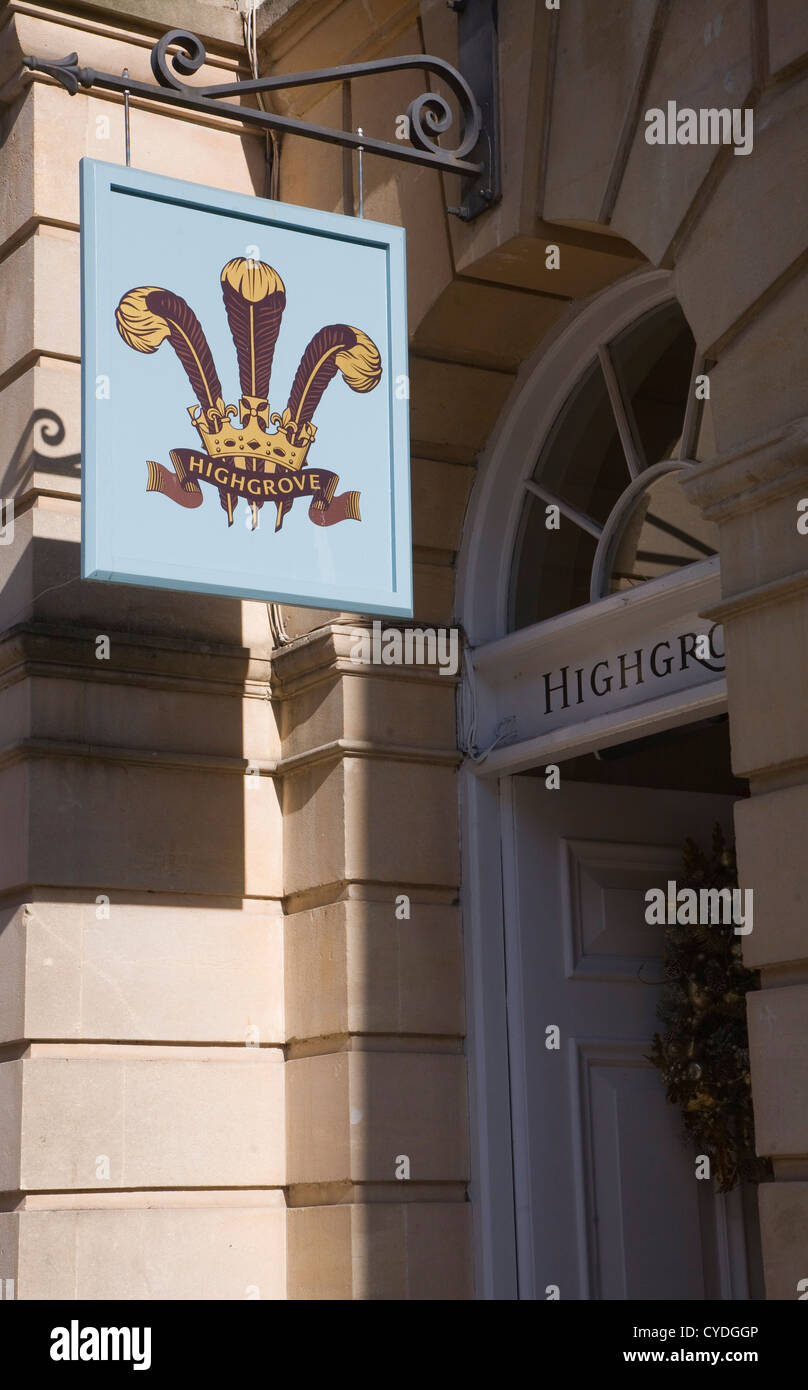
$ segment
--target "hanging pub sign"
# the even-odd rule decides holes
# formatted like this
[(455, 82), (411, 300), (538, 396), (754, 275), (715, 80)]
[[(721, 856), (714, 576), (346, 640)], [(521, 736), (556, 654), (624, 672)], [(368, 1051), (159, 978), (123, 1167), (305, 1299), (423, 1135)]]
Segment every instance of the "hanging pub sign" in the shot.
[(83, 441), (82, 577), (362, 612), (412, 616), (404, 231), (396, 227), (226, 192), (85, 158), (81, 162)]

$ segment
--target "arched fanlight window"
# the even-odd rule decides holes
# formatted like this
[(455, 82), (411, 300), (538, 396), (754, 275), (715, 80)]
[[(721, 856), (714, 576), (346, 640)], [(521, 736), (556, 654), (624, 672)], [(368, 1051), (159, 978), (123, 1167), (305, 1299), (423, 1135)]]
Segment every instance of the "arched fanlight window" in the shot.
[[(708, 558), (717, 552), (717, 532), (687, 500), (679, 484), (682, 472), (692, 467), (697, 455), (704, 403), (697, 398), (695, 377), (707, 369), (696, 357), (694, 339), (676, 301), (668, 301), (644, 314), (596, 352), (567, 398), (545, 440), (532, 476), (525, 481), (526, 495), (517, 537), (511, 579), (510, 628), (521, 628)], [(561, 529), (547, 529), (547, 507), (554, 504), (560, 509)]]

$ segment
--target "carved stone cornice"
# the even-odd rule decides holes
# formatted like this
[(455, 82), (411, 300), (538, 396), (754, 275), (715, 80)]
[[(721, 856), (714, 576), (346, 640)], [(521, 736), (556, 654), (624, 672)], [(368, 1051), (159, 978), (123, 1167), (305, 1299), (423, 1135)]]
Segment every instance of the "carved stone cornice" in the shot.
[(705, 619), (724, 624), (731, 620), (771, 606), (779, 607), (787, 603), (802, 599), (808, 591), (808, 571), (803, 570), (795, 574), (785, 576), (731, 595), (726, 599), (704, 610), (703, 615)]
[(808, 495), (808, 418), (802, 417), (777, 428), (774, 432), (743, 443), (698, 466), (682, 482), (683, 489), (690, 501), (701, 508), (706, 519), (721, 522), (766, 506), (776, 499), (791, 492), (804, 480)]
[(380, 621), (383, 628), (403, 629), (405, 625), (417, 630), (435, 626), (413, 622), (406, 625), (400, 621), (367, 617), (358, 617), (350, 622), (334, 622), (305, 634), (273, 650), (271, 661), (271, 682), (273, 699), (286, 700), (323, 681), (333, 681), (344, 675), (411, 681), (450, 689), (458, 684), (459, 674), (449, 676), (441, 673), (432, 665), (387, 665), (357, 661), (352, 655), (360, 632), (371, 633), (374, 621)]
[(242, 647), (159, 634), (120, 632), (110, 625), (100, 629), (110, 637), (110, 660), (99, 661), (96, 657), (96, 642), (100, 628), (66, 624), (42, 623), (32, 620), (15, 625), (0, 636), (0, 687), (33, 675), (131, 684), (139, 687), (172, 688), (210, 693), (259, 694), (265, 698), (270, 672), (268, 655)]

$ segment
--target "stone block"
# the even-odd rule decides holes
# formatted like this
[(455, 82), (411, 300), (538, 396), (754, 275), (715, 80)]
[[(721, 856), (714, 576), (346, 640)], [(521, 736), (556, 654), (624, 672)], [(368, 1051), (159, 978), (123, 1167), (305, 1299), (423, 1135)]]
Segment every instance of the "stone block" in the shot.
[(749, 0), (719, 0), (706, 10), (700, 0), (679, 0), (668, 11), (659, 49), (643, 99), (629, 157), (610, 223), (612, 230), (640, 248), (654, 265), (661, 261), (717, 155), (717, 147), (706, 145), (649, 145), (646, 140), (645, 112), (653, 108), (666, 110), (668, 100), (675, 100), (679, 108), (705, 109), (744, 106), (752, 85)]
[[(808, 495), (808, 472), (778, 491), (778, 495), (766, 499), (764, 505), (731, 515), (720, 522), (721, 582), (722, 596), (727, 599), (799, 573), (808, 566), (808, 538), (797, 531), (797, 520), (803, 515), (798, 509), (799, 502)], [(780, 606), (775, 604), (760, 609), (766, 620)], [(799, 620), (792, 603), (787, 606), (788, 621)], [(743, 614), (732, 620), (733, 630), (742, 631)], [(791, 467), (792, 460), (784, 457), (781, 466), (783, 473)]]
[(342, 882), (346, 876), (345, 841), (346, 798), (345, 793), (345, 763), (340, 760), (313, 764), (284, 777), (282, 784), (283, 848), (284, 861), (283, 880), (285, 893), (290, 894), (310, 888)]
[(282, 920), (279, 903), (234, 903), (232, 909), (198, 906), (191, 900), (173, 905), (113, 901), (107, 906), (89, 902), (37, 900), (0, 912), (0, 1041), (66, 1039), (283, 1044), (285, 1040), (283, 1019)]
[[(448, 750), (455, 747), (455, 684), (451, 676), (435, 675), (433, 665), (425, 677), (426, 666), (415, 666), (389, 668), (359, 667), (359, 671), (371, 671), (375, 674), (346, 676), (344, 680), (345, 737), (359, 740), (364, 739), (380, 744), (403, 744), (408, 747)], [(381, 669), (388, 672), (386, 677), (376, 673)], [(458, 664), (460, 660), (460, 644), (458, 638)]]
[(509, 373), (486, 370), (411, 356), (410, 366), (411, 414), (410, 428), (414, 453), (427, 457), (439, 457), (451, 462), (470, 463), (484, 446), (490, 431), (513, 385), (513, 378)]
[(808, 1014), (808, 983), (779, 988), (767, 988), (748, 995), (747, 1002), (756, 1144), (759, 1153), (775, 1157), (808, 1156), (808, 1038), (805, 1025)]
[(558, 14), (559, 32), (552, 100), (544, 211), (548, 220), (597, 223), (632, 96), (641, 71), (656, 7), (645, 0), (616, 0), (612, 5), (601, 7), (562, 4)]
[(475, 476), (474, 469), (467, 466), (447, 464), (436, 460), (413, 458), (411, 467), (413, 528), (414, 545), (457, 551), (460, 546), (467, 504)]
[[(726, 645), (733, 768), (738, 776), (757, 775), (804, 758), (808, 749), (808, 711), (803, 693), (808, 675), (808, 596), (803, 594), (783, 602), (750, 609), (731, 618), (726, 625)], [(763, 804), (771, 807), (779, 796), (794, 794), (794, 805), (803, 805), (806, 788), (792, 788), (787, 792), (777, 792), (763, 799)], [(788, 669), (782, 669), (783, 653), (788, 653)], [(773, 670), (782, 672), (777, 680), (770, 679)], [(762, 809), (750, 815), (766, 815)], [(765, 704), (766, 718), (760, 715)]]
[[(312, 23), (308, 15), (298, 16), (292, 6), (286, 16), (270, 9), (263, 21), (259, 19), (261, 53), (266, 60), (261, 69), (272, 73), (304, 71), (314, 68), (326, 68), (356, 60), (359, 52), (369, 47), (375, 56), (382, 41), (412, 22), (410, 6), (403, 0), (347, 0), (336, 9), (318, 14), (316, 23)], [(304, 88), (279, 93), (279, 110), (297, 117), (307, 112), (313, 103), (312, 88)]]
[(767, 1299), (791, 1301), (804, 1297), (808, 1270), (808, 1182), (776, 1182), (762, 1185), (758, 1188), (765, 1284)]
[[(760, 310), (726, 350), (710, 373), (713, 417), (718, 448), (723, 452), (744, 441), (771, 431), (777, 424), (790, 422), (808, 414), (808, 276), (804, 272), (783, 286), (774, 298)], [(709, 270), (710, 299), (715, 292), (713, 271)], [(708, 297), (707, 285), (703, 283), (699, 292), (704, 300)]]
[(8, 383), (0, 394), (5, 428), (0, 443), (0, 498), (20, 497), (33, 488), (75, 498), (80, 498), (81, 426), (80, 364), (43, 357), (37, 365)]
[(529, 356), (566, 308), (565, 300), (521, 292), (517, 287), (479, 284), (470, 279), (454, 280), (444, 291), (419, 326), (415, 341), (416, 349), (429, 356), (480, 367), (515, 372), (525, 357)]
[[(245, 778), (240, 772), (166, 763), (155, 765), (123, 755), (104, 757), (53, 754), (11, 764), (0, 772), (3, 795), (25, 797), (26, 816), (16, 821), (0, 852), (0, 880), (5, 885), (37, 882), (80, 886), (110, 895), (127, 890), (208, 893), (240, 898), (246, 895), (280, 897), (281, 832), (279, 807), (271, 778), (261, 776), (255, 789), (245, 790)], [(65, 836), (65, 823), (70, 822), (71, 836)]]
[(456, 773), (452, 766), (353, 758), (345, 761), (346, 878), (382, 881), (393, 885), (426, 884), (453, 887), (459, 882), (459, 860)]
[(80, 359), (79, 243), (77, 233), (54, 227), (41, 227), (36, 235), (30, 236), (0, 263), (0, 297), (5, 307), (0, 323), (0, 376), (18, 366), (35, 352)]
[(363, 662), (365, 632), (372, 658), (373, 627), (367, 621), (353, 629), (342, 629), (348, 662), (353, 650), (356, 664), (349, 670), (297, 691), (279, 703), (284, 758), (294, 757), (342, 738), (378, 744), (381, 752), (385, 744), (402, 744), (415, 748), (453, 748), (455, 741), (455, 684), (449, 677), (435, 676), (434, 669), (422, 666), (388, 667)]
[[(15, 1192), (19, 1186), (21, 1155), (22, 1077), (22, 1063), (18, 1060), (5, 1060), (0, 1063), (0, 1114), (2, 1118), (0, 1129), (0, 1191)], [(11, 1277), (11, 1272), (4, 1273), (0, 1267), (0, 1278)]]
[(351, 899), (292, 914), (285, 919), (287, 1033), (290, 1040), (351, 1033), (409, 1034), (461, 1036), (464, 1028), (464, 988), (461, 932), (458, 909), (410, 900), (410, 919), (397, 919), (394, 895), (386, 902)]
[[(181, 1060), (172, 1049), (153, 1052), (109, 1047), (103, 1055), (89, 1056), (84, 1048), (65, 1055), (36, 1055), (21, 1063), (23, 1071), (21, 1170), (18, 1186), (27, 1191), (62, 1189), (230, 1187), (282, 1186), (284, 1179), (284, 1071), (281, 1051), (261, 1048), (185, 1050)], [(109, 1177), (101, 1176), (103, 1156), (108, 1159)]]
[[(528, 233), (512, 237), (471, 264), (462, 266), (464, 275), (554, 296), (568, 296), (576, 299), (585, 298), (643, 265), (643, 255), (621, 238), (594, 235), (547, 222)], [(547, 268), (547, 247), (557, 245), (560, 251), (558, 268)]]
[(798, 61), (808, 50), (808, 11), (800, 4), (795, 4), (793, 0), (768, 0), (767, 8), (769, 57), (769, 67), (772, 74), (777, 74), (783, 69)]
[(325, 1206), (292, 1209), (287, 1213), (289, 1274), (288, 1297), (294, 1300), (463, 1300), (472, 1298), (470, 1205), (432, 1202), (420, 1203)]
[(288, 1179), (291, 1184), (350, 1182), (394, 1182), (399, 1155), (408, 1156), (412, 1182), (465, 1181), (468, 1170), (465, 1058), (455, 1053), (345, 1051), (295, 1059), (287, 1062)]
[(754, 924), (752, 932), (742, 938), (744, 963), (752, 969), (808, 960), (808, 916), (805, 909), (808, 896), (804, 872), (804, 828), (808, 811), (808, 786), (802, 785), (782, 789), (736, 802), (734, 810), (740, 878), (742, 885), (754, 891)]
[[(235, 678), (228, 689), (222, 681), (211, 680), (207, 687), (197, 680), (192, 688), (180, 677), (156, 690), (152, 684), (138, 686), (132, 682), (130, 671), (115, 678), (110, 662), (96, 661), (95, 670), (87, 663), (81, 680), (73, 668), (68, 678), (56, 664), (51, 677), (32, 676), (26, 688), (28, 713), (23, 734), (43, 739), (66, 740), (94, 747), (141, 749), (155, 754), (168, 753), (263, 761), (276, 757), (279, 748), (270, 701), (250, 694), (239, 700)], [(111, 645), (117, 645), (117, 634), (111, 634)]]
[(67, 1301), (240, 1300), (244, 1299), (281, 1300), (285, 1298), (285, 1211), (280, 1204), (233, 1207), (187, 1206), (178, 1204), (174, 1207), (68, 1210), (30, 1210), (0, 1214), (0, 1253), (13, 1249), (17, 1258), (17, 1297), (22, 1300)]
[(413, 567), (413, 595), (414, 619), (415, 624), (447, 626), (453, 622), (455, 614), (454, 596), (456, 575), (454, 567), (446, 564), (432, 564), (416, 560)]
[[(677, 260), (676, 285), (680, 302), (700, 347), (706, 350), (717, 342), (805, 250), (804, 218), (784, 214), (794, 201), (796, 172), (801, 166), (808, 137), (808, 93), (805, 82), (781, 88), (773, 88), (755, 111), (753, 151), (747, 156), (729, 156), (725, 171)], [(719, 385), (713, 390), (719, 448), (723, 450), (737, 438), (751, 437), (772, 427), (770, 371), (788, 370), (787, 357), (774, 353), (775, 343), (759, 337), (753, 351), (760, 368), (752, 394), (746, 374), (735, 365), (732, 369), (739, 406), (744, 407), (743, 395), (755, 394), (756, 404), (743, 409), (731, 439), (722, 421)], [(765, 409), (769, 412), (763, 423), (755, 423), (747, 414)], [(789, 349), (800, 343), (797, 334), (786, 339)], [(778, 381), (775, 396), (783, 396), (783, 382)], [(781, 413), (777, 418), (786, 420), (792, 415)], [(771, 308), (777, 314), (778, 299)]]

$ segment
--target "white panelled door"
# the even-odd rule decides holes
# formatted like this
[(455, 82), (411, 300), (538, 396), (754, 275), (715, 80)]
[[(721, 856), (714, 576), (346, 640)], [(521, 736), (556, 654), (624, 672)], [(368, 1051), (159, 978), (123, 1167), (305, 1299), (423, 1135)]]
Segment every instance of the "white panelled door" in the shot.
[[(503, 783), (506, 955), (520, 1298), (580, 1300), (747, 1298), (741, 1199), (714, 1197), (710, 1183), (696, 1178), (695, 1155), (683, 1139), (679, 1112), (666, 1102), (660, 1074), (645, 1059), (657, 1021), (663, 928), (646, 925), (644, 891), (681, 878), (681, 843), (689, 835), (708, 848), (715, 819), (730, 833), (732, 797), (562, 781), (561, 789), (547, 790), (543, 776), (517, 776)], [(560, 1029), (560, 1048), (547, 1048), (548, 1028)]]

